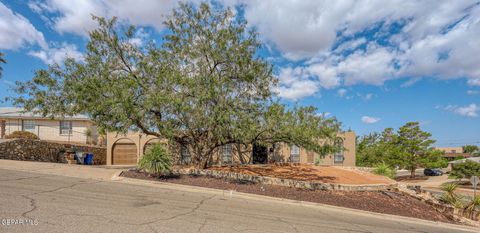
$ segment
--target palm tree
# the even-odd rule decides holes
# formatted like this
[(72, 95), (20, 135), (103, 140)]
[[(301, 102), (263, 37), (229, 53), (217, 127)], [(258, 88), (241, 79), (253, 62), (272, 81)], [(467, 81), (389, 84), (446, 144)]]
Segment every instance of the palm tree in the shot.
[[(4, 55), (1, 51), (0, 54), (0, 63), (4, 63), (5, 65), (6, 61), (4, 58)], [(1, 78), (3, 71), (2, 73), (3, 69), (0, 65), (0, 76)]]

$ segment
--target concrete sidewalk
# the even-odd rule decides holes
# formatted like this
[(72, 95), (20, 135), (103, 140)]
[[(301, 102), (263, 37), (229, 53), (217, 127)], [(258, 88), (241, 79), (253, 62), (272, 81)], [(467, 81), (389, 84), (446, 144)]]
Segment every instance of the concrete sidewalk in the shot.
[(109, 181), (127, 168), (125, 167), (117, 167), (113, 166), (109, 167), (103, 166), (91, 166), (71, 164), (40, 162), (25, 161), (7, 160), (0, 159), (0, 169), (12, 170), (30, 172), (53, 175), (65, 176), (78, 178), (100, 180), (105, 181)]

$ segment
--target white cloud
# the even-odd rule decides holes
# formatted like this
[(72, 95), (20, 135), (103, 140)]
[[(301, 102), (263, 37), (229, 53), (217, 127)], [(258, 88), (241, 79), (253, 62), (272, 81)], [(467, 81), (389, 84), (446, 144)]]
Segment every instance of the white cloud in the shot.
[(280, 97), (292, 100), (297, 100), (302, 98), (308, 96), (314, 95), (320, 88), (318, 83), (310, 79), (308, 74), (303, 68), (299, 67), (294, 68), (288, 67), (280, 70), (278, 77), (279, 81), (279, 85), (275, 91), (277, 92)]
[(131, 24), (146, 26), (151, 26), (160, 31), (164, 28), (163, 22), (165, 15), (170, 14), (172, 10), (179, 2), (171, 0), (158, 1), (142, 0), (101, 0), (97, 1), (91, 0), (72, 0), (68, 1), (60, 0), (49, 0), (45, 2), (33, 1), (29, 5), (32, 10), (42, 15), (49, 14), (54, 14), (57, 16), (53, 18), (53, 27), (57, 32), (64, 33), (72, 33), (85, 36), (98, 25), (92, 19), (91, 15), (106, 17), (110, 18), (114, 16)]
[(67, 58), (72, 58), (78, 61), (82, 61), (83, 59), (83, 55), (82, 53), (78, 51), (76, 46), (71, 44), (63, 43), (63, 44), (56, 46), (54, 45), (48, 48), (37, 51), (30, 51), (28, 54), (32, 56), (36, 57), (40, 59), (45, 63), (50, 65), (55, 63), (60, 64)]
[(14, 12), (6, 6), (0, 1), (0, 49), (18, 49), (23, 47), (27, 45), (38, 45), (43, 48), (47, 47), (43, 34), (37, 30), (30, 22), (28, 19), (19, 14)]
[(471, 117), (477, 117), (478, 115), (478, 111), (480, 111), (480, 106), (478, 106), (475, 104), (470, 104), (470, 105), (462, 107), (460, 107), (453, 109), (454, 113), (455, 113), (462, 116)]
[[(445, 1), (441, 2), (430, 0), (412, 2), (399, 0), (385, 2), (380, 0), (364, 1), (283, 1), (266, 0), (255, 2), (246, 1), (246, 17), (250, 24), (258, 28), (260, 35), (279, 49), (285, 58), (293, 60), (306, 59), (304, 70), (317, 69), (322, 72), (316, 72), (316, 77), (323, 77), (320, 73), (326, 73), (326, 79), (317, 79), (320, 86), (324, 86), (321, 81), (332, 81), (330, 87), (361, 84), (380, 85), (389, 80), (407, 77), (412, 78), (403, 85), (408, 86), (423, 78), (453, 79), (458, 78), (467, 78), (470, 85), (480, 85), (480, 69), (478, 56), (480, 49), (477, 42), (480, 38), (480, 6), (473, 1)], [(357, 34), (377, 26), (381, 28), (372, 36), (373, 40), (382, 37), (383, 44), (374, 42), (371, 38)], [(395, 23), (406, 25), (398, 31), (391, 33), (391, 26)], [(359, 49), (359, 46), (368, 47)]]
[(371, 124), (376, 123), (382, 119), (368, 116), (363, 116), (361, 119), (362, 122), (367, 124)]
[(472, 79), (468, 80), (468, 85), (475, 86), (480, 86), (480, 78), (474, 78), (476, 79)]
[(347, 90), (343, 88), (342, 88), (338, 90), (337, 93), (340, 97), (344, 97), (347, 93)]
[[(258, 29), (260, 36), (266, 43), (268, 47), (279, 50), (283, 58), (298, 61), (300, 69), (281, 81), (277, 90), (282, 97), (296, 100), (318, 93), (322, 87), (326, 89), (359, 84), (380, 85), (387, 81), (407, 77), (411, 79), (402, 86), (407, 86), (422, 78), (452, 79), (457, 78), (467, 78), (469, 85), (476, 86), (480, 85), (479, 47), (480, 31), (480, 5), (468, 0), (448, 1), (425, 0), (416, 1), (393, 0), (386, 2), (382, 0), (355, 0), (333, 1), (306, 0), (302, 1), (288, 0), (277, 1), (273, 0), (252, 1), (242, 0), (221, 0), (225, 5), (232, 6), (239, 4), (245, 4), (245, 16), (250, 26)], [(159, 1), (139, 0), (49, 0), (42, 2), (34, 0), (29, 5), (32, 10), (43, 16), (49, 16), (47, 24), (60, 33), (72, 33), (86, 36), (86, 32), (96, 27), (96, 23), (91, 20), (91, 14), (107, 17), (117, 16), (122, 21), (143, 26), (151, 26), (160, 31), (164, 29), (163, 20), (179, 2), (172, 0)], [(366, 35), (362, 31), (380, 28)], [(142, 43), (141, 38), (135, 38), (133, 43)], [(35, 43), (23, 38), (20, 43)], [(32, 36), (24, 38), (36, 41)], [(191, 0), (196, 3), (201, 1)]]
[(476, 90), (467, 90), (467, 94), (472, 95), (480, 94), (480, 91)]

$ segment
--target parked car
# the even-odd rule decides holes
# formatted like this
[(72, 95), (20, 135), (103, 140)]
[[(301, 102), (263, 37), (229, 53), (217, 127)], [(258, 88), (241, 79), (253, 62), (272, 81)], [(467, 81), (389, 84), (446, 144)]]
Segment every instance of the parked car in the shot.
[(424, 175), (429, 176), (439, 176), (443, 175), (443, 171), (441, 169), (435, 168), (427, 168), (425, 169), (424, 170)]

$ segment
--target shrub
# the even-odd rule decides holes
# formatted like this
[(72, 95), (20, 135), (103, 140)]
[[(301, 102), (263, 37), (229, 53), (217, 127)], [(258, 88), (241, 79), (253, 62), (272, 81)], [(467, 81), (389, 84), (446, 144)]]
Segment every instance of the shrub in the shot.
[(171, 169), (172, 161), (171, 156), (164, 146), (160, 144), (155, 144), (146, 152), (139, 162), (139, 168), (143, 169), (152, 174), (158, 177), (158, 176), (170, 173)]
[(453, 164), (452, 170), (450, 173), (449, 177), (452, 178), (458, 179), (469, 178), (472, 176), (480, 176), (480, 163), (468, 160), (464, 161), (466, 162), (456, 163), (458, 164)]
[(38, 140), (39, 138), (38, 136), (30, 132), (24, 131), (15, 131), (10, 134), (6, 136), (5, 137), (5, 138), (10, 139), (34, 139)]
[(387, 165), (388, 164), (383, 163), (381, 164), (376, 165), (373, 171), (373, 173), (379, 175), (386, 176), (393, 179), (394, 178), (396, 174), (396, 170)]
[(315, 159), (314, 163), (317, 167), (318, 166), (321, 164), (322, 164), (322, 158), (321, 160), (320, 156), (317, 156)]

